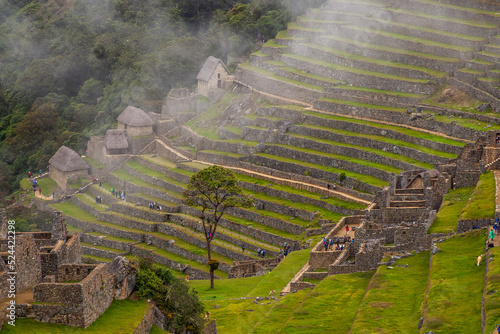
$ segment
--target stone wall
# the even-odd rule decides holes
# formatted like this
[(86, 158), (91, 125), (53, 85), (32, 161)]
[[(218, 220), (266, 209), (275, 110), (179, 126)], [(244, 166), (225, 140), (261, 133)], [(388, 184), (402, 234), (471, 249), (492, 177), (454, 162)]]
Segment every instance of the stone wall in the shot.
[[(132, 249), (132, 254), (144, 258), (151, 258), (155, 262), (162, 265), (178, 270), (180, 270), (189, 275), (191, 279), (210, 279), (210, 273), (202, 271), (195, 268), (190, 267), (187, 265), (181, 265), (181, 264), (161, 256), (149, 251), (132, 246), (131, 251)], [(208, 265), (207, 268), (208, 271)]]
[(279, 219), (271, 217), (261, 215), (257, 212), (247, 210), (240, 208), (231, 208), (226, 211), (230, 215), (250, 220), (279, 230), (298, 235), (303, 233), (305, 230), (305, 228), (299, 225), (295, 224)]
[(57, 276), (57, 280), (60, 284), (66, 281), (81, 281), (85, 279), (97, 266), (93, 264), (64, 264), (59, 266)]
[(108, 276), (107, 271), (107, 265), (103, 264), (99, 264), (95, 268), (85, 279), (78, 283), (40, 283), (34, 287), (33, 296), (34, 300), (37, 304), (32, 305), (31, 311), (26, 316), (38, 321), (42, 321), (86, 328), (102, 314), (109, 306), (113, 300), (113, 279)]
[[(290, 192), (282, 191), (267, 187), (251, 183), (243, 182), (238, 182), (242, 187), (249, 190), (263, 193), (270, 196), (292, 201), (295, 203), (296, 202), (308, 204), (320, 207), (330, 211), (337, 212), (343, 215), (355, 215), (360, 213), (359, 210), (353, 210), (342, 207), (336, 206), (328, 203), (324, 201), (313, 199), (309, 197), (291, 193)], [(325, 196), (329, 196), (336, 197), (332, 193), (327, 190), (320, 193)], [(315, 216), (309, 214), (308, 218), (303, 219), (310, 220), (314, 220)], [(290, 208), (290, 210), (298, 210), (296, 209)], [(312, 188), (313, 191), (318, 189)], [(316, 190), (315, 193), (318, 193)]]
[(90, 205), (83, 202), (77, 197), (73, 195), (72, 199), (72, 203), (82, 209), (94, 216), (103, 221), (112, 223), (134, 229), (139, 229), (144, 231), (153, 232), (157, 231), (156, 224), (149, 224), (119, 216), (114, 215), (103, 212), (98, 210)]
[[(134, 217), (150, 221), (159, 222), (163, 222), (167, 220), (168, 216), (167, 212), (169, 212), (169, 207), (162, 206), (162, 212), (165, 212), (160, 214), (155, 211), (151, 211), (145, 206), (140, 205), (132, 206), (120, 203), (113, 203), (111, 206), (111, 210), (115, 212), (121, 213), (127, 216)], [(130, 198), (127, 199), (130, 200)]]
[(78, 219), (76, 218), (67, 216), (66, 219), (67, 223), (71, 225), (81, 229), (85, 231), (94, 231), (114, 236), (129, 239), (136, 240), (142, 242), (145, 235), (139, 233), (131, 232), (102, 225), (96, 224)]
[(256, 276), (274, 268), (279, 264), (281, 258), (278, 257), (273, 259), (267, 259), (255, 260), (240, 262), (235, 262), (231, 269), (228, 273), (228, 278), (238, 278)]
[[(339, 183), (339, 174), (325, 171), (321, 169), (310, 168), (297, 164), (279, 161), (260, 156), (253, 156), (244, 158), (246, 160), (254, 164), (280, 170), (285, 172), (305, 175), (331, 183)], [(381, 188), (365, 183), (359, 181), (359, 180), (347, 177), (343, 184), (344, 187), (356, 187), (356, 188), (373, 194), (381, 190)]]
[(59, 187), (64, 191), (68, 191), (68, 181), (73, 180), (85, 178), (89, 177), (88, 171), (87, 169), (71, 172), (63, 172), (58, 170), (54, 167), (50, 165), (49, 172), (49, 177), (55, 181), (56, 181)]
[(109, 173), (108, 178), (108, 182), (114, 186), (126, 191), (127, 194), (138, 193), (143, 194), (161, 199), (172, 202), (177, 204), (181, 204), (182, 202), (180, 199), (167, 193), (154, 188), (146, 187), (139, 186), (129, 181), (125, 181)]
[(486, 227), (493, 226), (495, 222), (495, 218), (485, 218), (487, 219), (469, 220), (465, 220), (461, 219), (458, 221), (457, 228), (457, 233), (461, 233), (466, 232), (472, 230), (476, 225), (480, 228)]
[(155, 311), (155, 307), (151, 304), (147, 311), (140, 323), (136, 328), (134, 332), (134, 334), (140, 334), (149, 333), (152, 327), (155, 323), (156, 322)]
[(130, 126), (125, 124), (121, 122), (118, 122), (117, 129), (123, 130), (126, 131), (127, 135), (131, 137), (144, 136), (149, 136), (153, 134), (153, 127), (151, 126)]
[[(82, 241), (87, 243), (99, 245), (124, 251), (125, 252), (129, 252), (130, 250), (130, 244), (128, 243), (118, 241), (114, 240), (110, 240), (105, 237), (96, 236), (86, 233), (82, 233), (81, 235), (81, 239)], [(117, 233), (114, 230), (113, 233)]]

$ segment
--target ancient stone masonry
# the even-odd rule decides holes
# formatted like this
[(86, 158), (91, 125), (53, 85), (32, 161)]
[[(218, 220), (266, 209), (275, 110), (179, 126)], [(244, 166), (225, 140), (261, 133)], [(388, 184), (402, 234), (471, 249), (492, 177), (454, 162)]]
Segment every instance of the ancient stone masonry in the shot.
[[(55, 216), (52, 226), (52, 232), (24, 232), (15, 234), (16, 240), (15, 250), (16, 262), (16, 292), (19, 293), (32, 286), (34, 304), (22, 304), (16, 306), (16, 313), (18, 317), (27, 317), (40, 321), (82, 327), (87, 327), (103, 313), (111, 303), (114, 298), (127, 298), (132, 291), (135, 283), (135, 274), (128, 265), (123, 264), (123, 259), (117, 261), (121, 263), (109, 268), (107, 264), (91, 265), (82, 263), (82, 254), (79, 235), (68, 235), (62, 212), (55, 212)], [(4, 265), (9, 260), (8, 245), (9, 239), (1, 238), (0, 243), (0, 300), (6, 298), (9, 291), (7, 272), (13, 270)], [(7, 220), (3, 219), (1, 224), (7, 224)], [(4, 215), (5, 210), (0, 211)]]
[(228, 278), (238, 278), (256, 276), (262, 275), (267, 272), (275, 268), (279, 263), (282, 258), (278, 257), (273, 259), (268, 259), (245, 261), (235, 261), (231, 269), (228, 274)]

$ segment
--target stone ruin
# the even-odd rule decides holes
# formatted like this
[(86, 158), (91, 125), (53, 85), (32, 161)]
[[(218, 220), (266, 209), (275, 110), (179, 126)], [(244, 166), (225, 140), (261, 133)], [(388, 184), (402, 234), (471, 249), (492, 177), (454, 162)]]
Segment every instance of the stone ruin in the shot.
[[(335, 248), (338, 241), (346, 246), (340, 250), (330, 249), (326, 250), (321, 241), (311, 250), (308, 266), (305, 271), (293, 279), (291, 283), (291, 290), (304, 289), (314, 285), (301, 280), (305, 278), (314, 279), (323, 279), (329, 275), (342, 274), (372, 270), (377, 269), (385, 253), (416, 251), (430, 249), (432, 241), (432, 235), (427, 233), (435, 218), (444, 196), (451, 187), (452, 179), (450, 175), (445, 172), (441, 173), (437, 170), (417, 170), (404, 172), (397, 175), (393, 175), (390, 181), (390, 185), (377, 194), (372, 204), (364, 211), (364, 215), (351, 216), (342, 218), (337, 224), (326, 236), (326, 240), (333, 239)], [(339, 237), (347, 226), (353, 226), (355, 237)]]
[[(0, 301), (8, 303), (11, 298), (12, 288), (7, 278), (11, 277), (13, 271), (17, 272), (15, 283), (15, 291), (16, 295), (33, 288), (33, 303), (16, 304), (15, 311), (16, 317), (27, 317), (40, 321), (86, 328), (92, 324), (109, 306), (114, 299), (124, 299), (129, 297), (135, 287), (135, 273), (130, 267), (126, 259), (119, 257), (109, 264), (83, 264), (79, 235), (68, 235), (62, 212), (56, 212), (51, 232), (21, 232), (9, 233), (5, 210), (0, 208), (0, 215), (2, 219), (0, 245)], [(15, 234), (15, 268), (9, 267), (9, 236), (12, 241)], [(8, 319), (9, 311), (6, 305), (1, 311), (0, 324)]]

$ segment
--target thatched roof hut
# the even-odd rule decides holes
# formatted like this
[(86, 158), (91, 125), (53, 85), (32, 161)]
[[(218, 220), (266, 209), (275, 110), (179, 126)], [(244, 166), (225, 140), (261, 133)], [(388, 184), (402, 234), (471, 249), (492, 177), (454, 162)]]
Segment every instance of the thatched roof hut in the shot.
[(128, 106), (117, 118), (118, 122), (134, 127), (138, 127), (153, 126), (154, 124), (153, 120), (142, 110), (138, 108), (132, 106)]
[(88, 170), (90, 167), (88, 163), (84, 161), (78, 153), (71, 149), (63, 145), (60, 148), (49, 161), (49, 164), (60, 171), (65, 172), (72, 172), (82, 170)]
[(219, 59), (212, 56), (209, 56), (197, 76), (197, 80), (206, 81), (208, 82), (211, 78), (218, 65), (219, 65), (220, 63), (225, 70), (227, 74), (229, 72), (228, 71), (225, 65), (222, 60)]
[(108, 150), (117, 149), (127, 149), (129, 148), (129, 144), (126, 136), (124, 131), (119, 129), (112, 129), (108, 130), (104, 138), (104, 145)]

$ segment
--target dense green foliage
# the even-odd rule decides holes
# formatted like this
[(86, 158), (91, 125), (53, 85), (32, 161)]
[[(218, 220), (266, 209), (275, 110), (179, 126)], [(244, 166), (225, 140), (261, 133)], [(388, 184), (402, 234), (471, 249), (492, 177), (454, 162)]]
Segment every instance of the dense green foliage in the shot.
[(199, 300), (195, 291), (189, 291), (189, 287), (182, 281), (174, 276), (168, 269), (153, 266), (152, 261), (141, 259), (139, 263), (137, 274), (136, 292), (140, 297), (151, 298), (167, 317), (171, 329), (175, 332), (181, 332), (186, 328), (196, 333), (200, 333), (204, 326), (204, 317), (203, 319), (204, 306)]
[(207, 57), (212, 55), (225, 60), (228, 55), (241, 56), (257, 49), (263, 40), (274, 37), (277, 32), (285, 28), (287, 22), (310, 6), (317, 6), (325, 0), (294, 1), (290, 0), (188, 0), (184, 1), (164, 0), (135, 1), (131, 0), (68, 0), (28, 1), (0, 0), (0, 198), (16, 189), (20, 179), (29, 170), (46, 169), (48, 160), (63, 143), (83, 154), (86, 142), (91, 135), (103, 134), (128, 104), (152, 110), (158, 107), (171, 88), (193, 85), (198, 71)]

